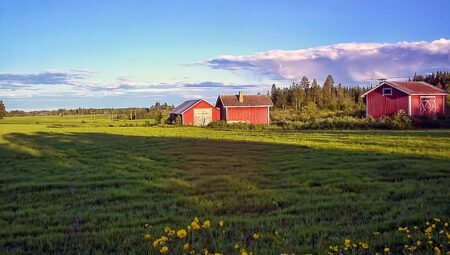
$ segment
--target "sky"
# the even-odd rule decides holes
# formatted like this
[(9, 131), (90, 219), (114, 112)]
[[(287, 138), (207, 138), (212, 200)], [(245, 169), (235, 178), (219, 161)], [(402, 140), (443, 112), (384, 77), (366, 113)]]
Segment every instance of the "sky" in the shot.
[(17, 109), (26, 110), (88, 107), (149, 107), (158, 101), (176, 105), (188, 99), (204, 98), (214, 104), (217, 94), (236, 94), (240, 89), (247, 93), (266, 93), (272, 84), (287, 86), (305, 76), (322, 82), (328, 74), (333, 75), (335, 82), (348, 86), (369, 85), (379, 78), (406, 79), (415, 73), (425, 74), (438, 70), (450, 70), (450, 16), (444, 11), (450, 9), (450, 1), (423, 0), (399, 1), (382, 0), (372, 1), (349, 0), (259, 1), (217, 0), (213, 1), (157, 0), (77, 0), (55, 1), (0, 0), (0, 98), (9, 110)]

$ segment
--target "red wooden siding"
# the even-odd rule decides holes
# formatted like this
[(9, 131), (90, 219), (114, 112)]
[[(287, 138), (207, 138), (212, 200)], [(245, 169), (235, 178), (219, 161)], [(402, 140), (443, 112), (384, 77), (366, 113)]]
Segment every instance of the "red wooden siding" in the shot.
[(268, 114), (269, 108), (267, 107), (228, 107), (227, 110), (226, 120), (229, 122), (235, 122), (240, 121), (255, 124), (268, 124)]
[[(399, 110), (402, 110), (408, 113), (408, 95), (401, 91), (386, 85), (383, 85), (378, 88), (370, 93), (366, 95), (366, 104), (368, 116), (371, 116), (376, 118), (384, 116), (392, 115), (398, 113)], [(383, 88), (392, 88), (392, 96), (383, 96), (382, 92)]]
[(194, 109), (198, 109), (211, 108), (212, 110), (212, 121), (219, 121), (220, 119), (220, 112), (217, 108), (213, 107), (208, 103), (204, 101), (200, 101), (200, 102), (188, 110), (183, 113), (183, 124), (186, 125), (193, 125), (194, 123)]
[[(411, 98), (411, 115), (414, 116), (419, 116), (421, 115), (420, 108), (420, 95), (412, 95)], [(440, 95), (432, 96), (424, 95), (422, 96), (431, 97), (435, 97), (436, 99), (436, 115), (440, 115), (444, 114), (444, 108), (445, 100), (445, 96)]]

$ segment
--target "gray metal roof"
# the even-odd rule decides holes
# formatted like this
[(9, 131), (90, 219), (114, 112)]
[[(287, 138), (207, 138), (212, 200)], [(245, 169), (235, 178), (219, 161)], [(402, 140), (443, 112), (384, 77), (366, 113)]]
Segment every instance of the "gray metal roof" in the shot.
[(181, 114), (183, 113), (190, 108), (196, 104), (203, 99), (198, 99), (196, 100), (190, 100), (186, 101), (174, 108), (171, 112), (171, 114)]

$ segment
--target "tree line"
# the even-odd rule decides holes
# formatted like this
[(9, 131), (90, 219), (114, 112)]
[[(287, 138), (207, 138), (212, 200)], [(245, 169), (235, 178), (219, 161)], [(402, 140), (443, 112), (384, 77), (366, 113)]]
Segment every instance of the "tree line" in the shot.
[[(14, 110), (7, 112), (4, 109), (4, 105), (0, 102), (0, 116), (20, 117), (25, 116), (53, 116), (76, 115), (91, 115), (93, 118), (97, 115), (108, 115), (112, 119), (126, 119), (130, 120), (145, 119), (155, 119), (159, 118), (162, 113), (160, 112), (170, 111), (173, 107), (173, 105), (168, 105), (167, 103), (161, 104), (158, 102), (154, 105), (148, 108), (87, 108), (69, 109), (47, 110), (40, 110), (27, 112), (19, 110)], [(2, 116), (2, 106), (4, 112)]]
[(349, 87), (343, 86), (340, 82), (336, 87), (332, 75), (328, 75), (322, 86), (319, 85), (316, 79), (311, 82), (308, 77), (303, 76), (299, 83), (294, 82), (288, 87), (281, 88), (273, 84), (271, 90), (270, 96), (274, 104), (274, 108), (285, 109), (292, 109), (298, 111), (309, 105), (314, 105), (320, 109), (325, 109), (333, 111), (353, 111), (363, 109), (364, 105), (361, 95), (370, 88), (362, 87), (358, 86), (354, 87)]

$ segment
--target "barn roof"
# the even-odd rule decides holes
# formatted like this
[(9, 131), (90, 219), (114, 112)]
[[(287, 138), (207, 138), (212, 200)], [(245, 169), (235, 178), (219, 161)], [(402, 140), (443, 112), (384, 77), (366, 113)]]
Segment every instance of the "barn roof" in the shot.
[(365, 96), (379, 87), (383, 85), (387, 85), (397, 89), (409, 95), (445, 95), (449, 94), (446, 91), (425, 82), (416, 82), (418, 81), (410, 82), (388, 81), (381, 83), (375, 87), (363, 94), (361, 97)]
[(242, 103), (240, 102), (239, 101), (239, 95), (219, 95), (218, 102), (220, 99), (224, 107), (241, 106), (273, 106), (272, 100), (271, 100), (269, 96), (265, 95), (243, 95), (244, 99)]
[(181, 114), (195, 105), (202, 100), (200, 99), (196, 99), (198, 100), (190, 100), (186, 101), (174, 108), (171, 112), (173, 114)]
[(202, 99), (198, 99), (196, 100), (190, 100), (186, 101), (174, 108), (171, 112), (171, 114), (182, 114), (191, 108), (196, 105), (200, 102), (203, 101), (207, 103), (212, 107), (214, 108), (215, 106), (206, 101)]

